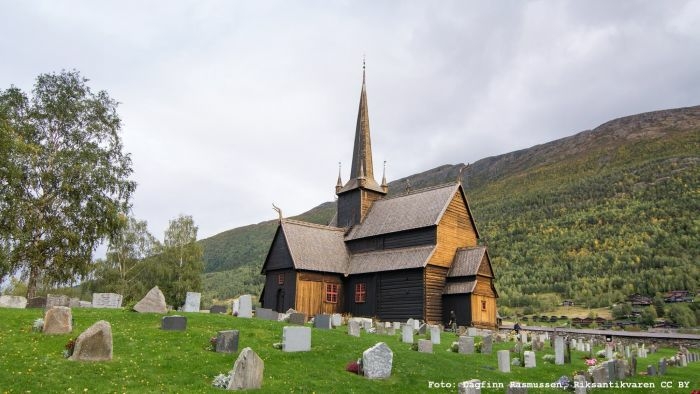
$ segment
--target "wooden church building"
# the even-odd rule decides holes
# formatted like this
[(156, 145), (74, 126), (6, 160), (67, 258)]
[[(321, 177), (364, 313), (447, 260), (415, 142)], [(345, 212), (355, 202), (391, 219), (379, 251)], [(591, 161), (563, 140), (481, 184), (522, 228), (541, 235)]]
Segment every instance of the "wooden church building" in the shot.
[(496, 299), (498, 295), (494, 286), (494, 275), (486, 247), (478, 244), (479, 235), (461, 183), (457, 182), (389, 196), (385, 175), (380, 185), (374, 178), (364, 69), (355, 136), (350, 179), (343, 185), (340, 175), (336, 186), (337, 212), (332, 224), (325, 226), (281, 218), (261, 272), (267, 278), (260, 299), (263, 306), (282, 312), (292, 308), (311, 316), (321, 313), (346, 313), (354, 316), (375, 317), (383, 321), (402, 321), (411, 318), (448, 325), (452, 310), (456, 315), (458, 325), (494, 328), (497, 323)]

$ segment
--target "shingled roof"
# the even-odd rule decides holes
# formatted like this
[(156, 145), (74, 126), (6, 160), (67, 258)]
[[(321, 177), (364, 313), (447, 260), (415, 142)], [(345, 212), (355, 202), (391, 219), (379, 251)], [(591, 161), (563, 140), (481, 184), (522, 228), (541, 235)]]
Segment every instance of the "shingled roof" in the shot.
[(453, 263), (446, 277), (456, 277), (473, 276), (477, 275), (479, 267), (486, 253), (486, 247), (482, 246), (476, 246), (478, 247), (462, 248), (458, 249), (453, 261)]
[(475, 289), (476, 281), (472, 280), (471, 281), (459, 282), (450, 282), (446, 283), (442, 294), (464, 294), (473, 293), (474, 289)]
[(432, 254), (436, 247), (435, 245), (424, 246), (385, 250), (362, 253), (352, 255), (349, 264), (348, 274), (354, 274), (398, 270), (425, 267)]
[(374, 202), (364, 221), (352, 228), (345, 240), (350, 240), (420, 228), (438, 224), (439, 221), (459, 187), (458, 182), (417, 191), (412, 193), (384, 199)]
[(294, 264), (295, 269), (341, 273), (345, 273), (348, 265), (349, 257), (344, 241), (344, 229), (285, 219), (280, 223)]

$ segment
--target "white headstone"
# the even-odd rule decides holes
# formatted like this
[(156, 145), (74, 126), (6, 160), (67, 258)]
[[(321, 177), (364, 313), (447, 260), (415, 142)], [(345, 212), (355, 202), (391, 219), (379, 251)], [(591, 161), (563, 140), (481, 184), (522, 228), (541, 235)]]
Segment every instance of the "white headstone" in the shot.
[(195, 292), (186, 292), (186, 300), (183, 309), (184, 312), (200, 312), (201, 297), (201, 293)]
[(401, 328), (401, 323), (399, 322), (393, 322), (393, 328), (396, 330), (400, 330)]
[(473, 379), (471, 380), (458, 383), (458, 394), (481, 394), (481, 381), (477, 379)]
[(433, 344), (440, 344), (441, 342), (440, 336), (441, 332), (441, 330), (439, 326), (431, 326), (430, 329), (430, 338)]
[(348, 324), (348, 334), (352, 336), (359, 337), (360, 337), (360, 323), (357, 321), (349, 321)]
[(613, 359), (613, 348), (612, 344), (606, 344), (606, 349), (605, 347), (606, 354), (606, 358), (609, 360)]
[(240, 302), (239, 298), (237, 298), (233, 300), (232, 305), (232, 314), (233, 316), (237, 316), (239, 312), (240, 306)]
[(413, 332), (414, 330), (412, 326), (407, 324), (402, 329), (402, 342), (407, 343), (413, 343)]
[(418, 351), (424, 353), (432, 353), (433, 351), (433, 345), (432, 341), (425, 339), (419, 339), (418, 342)]
[(478, 333), (476, 328), (474, 327), (468, 327), (467, 330), (467, 335), (472, 337), (477, 336)]
[(246, 294), (239, 297), (239, 302), (238, 317), (245, 318), (252, 318), (252, 299), (251, 295)]
[(282, 349), (284, 352), (288, 352), (311, 351), (311, 327), (293, 326), (285, 326), (283, 329), (283, 345)]
[(461, 354), (473, 354), (474, 352), (474, 337), (468, 336), (460, 336), (458, 342), (458, 352)]
[(114, 293), (93, 293), (92, 298), (92, 308), (121, 308), (123, 298), (122, 295)]
[(20, 296), (2, 295), (0, 298), (0, 307), (5, 308), (13, 308), (22, 309), (26, 308), (27, 302), (27, 298)]
[(331, 315), (331, 323), (333, 327), (338, 327), (342, 325), (342, 315), (338, 313), (335, 313)]
[(524, 354), (524, 362), (525, 368), (535, 368), (536, 366), (536, 357), (535, 352), (531, 351), (525, 351)]
[(563, 337), (559, 336), (556, 336), (554, 340), (555, 354), (555, 364), (558, 365), (563, 365), (564, 363), (564, 341)]
[(498, 350), (497, 353), (498, 363), (498, 367), (500, 372), (510, 372), (510, 351), (508, 350)]
[(362, 361), (364, 376), (370, 379), (381, 379), (390, 377), (391, 375), (393, 359), (393, 353), (389, 347), (384, 342), (380, 342), (363, 352)]

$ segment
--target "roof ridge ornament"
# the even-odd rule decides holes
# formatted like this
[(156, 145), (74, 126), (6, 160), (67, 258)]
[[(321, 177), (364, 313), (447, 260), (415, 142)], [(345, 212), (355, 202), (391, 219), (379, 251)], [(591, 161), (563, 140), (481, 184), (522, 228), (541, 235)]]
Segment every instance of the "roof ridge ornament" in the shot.
[(273, 202), (272, 204), (273, 210), (275, 210), (278, 214), (280, 223), (282, 222), (283, 218), (283, 216), (281, 208), (277, 207)]
[(462, 166), (459, 171), (457, 179), (457, 181), (461, 186), (464, 171), (469, 167), (470, 167), (470, 163), (465, 164), (467, 165), (462, 164)]

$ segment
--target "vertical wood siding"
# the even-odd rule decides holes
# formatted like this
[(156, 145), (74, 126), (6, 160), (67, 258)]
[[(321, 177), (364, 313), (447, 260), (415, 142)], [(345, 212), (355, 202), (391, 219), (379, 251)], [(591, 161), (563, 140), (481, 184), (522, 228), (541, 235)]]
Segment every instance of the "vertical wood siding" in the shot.
[[(296, 279), (295, 310), (305, 313), (309, 316), (313, 316), (317, 314), (341, 313), (344, 300), (342, 280), (339, 275), (305, 272), (298, 272)], [(338, 295), (337, 303), (329, 303), (325, 302), (325, 285), (328, 283), (334, 283), (338, 285)]]
[(455, 194), (447, 209), (438, 225), (437, 234), (437, 249), (431, 259), (430, 264), (449, 268), (453, 261), (457, 248), (476, 246), (477, 242), (476, 232), (469, 217), (466, 202), (462, 197), (461, 193), (455, 193)]
[[(496, 328), (496, 299), (493, 297), (482, 295), (472, 294), (471, 298), (472, 302), (472, 325), (477, 327), (492, 328)], [(486, 301), (486, 308), (482, 310), (482, 301)]]
[(442, 299), (442, 295), (444, 288), (448, 269), (443, 267), (433, 266), (428, 265), (425, 269), (425, 276), (424, 280), (425, 286), (425, 320), (430, 323), (435, 324), (441, 323), (444, 319), (443, 314)]
[[(377, 272), (372, 274), (354, 275), (347, 278), (345, 284), (345, 305), (344, 312), (348, 313), (354, 316), (365, 317), (372, 317), (376, 316), (376, 308), (378, 295), (377, 290), (378, 276)], [(359, 283), (365, 283), (366, 287), (366, 301), (363, 303), (355, 303), (355, 286)]]
[(462, 326), (472, 326), (472, 314), (471, 294), (452, 294), (443, 296), (443, 323), (447, 328), (450, 318), (450, 311), (454, 311), (457, 317), (457, 325)]
[[(283, 312), (290, 308), (294, 308), (296, 284), (296, 272), (292, 269), (288, 269), (284, 270), (268, 270), (266, 276), (265, 287), (265, 291), (263, 295), (262, 304), (263, 307)], [(284, 274), (284, 283), (281, 285), (278, 284), (278, 274)], [(282, 305), (278, 305), (278, 294), (279, 296), (281, 291), (283, 295), (283, 301)]]
[(424, 318), (424, 312), (423, 307), (424, 299), (423, 276), (423, 268), (419, 269), (382, 272), (379, 277), (379, 281), (377, 307), (377, 316), (380, 320), (387, 321), (404, 321), (410, 318)]

